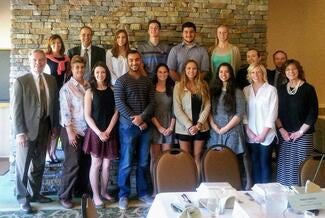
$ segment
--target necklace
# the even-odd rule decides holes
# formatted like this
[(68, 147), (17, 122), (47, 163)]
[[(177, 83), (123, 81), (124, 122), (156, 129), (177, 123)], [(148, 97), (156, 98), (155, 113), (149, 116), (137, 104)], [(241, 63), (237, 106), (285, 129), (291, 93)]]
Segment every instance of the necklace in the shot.
[(287, 85), (287, 91), (289, 95), (295, 95), (301, 83), (301, 81), (300, 79), (296, 86), (292, 89), (291, 89), (288, 81)]

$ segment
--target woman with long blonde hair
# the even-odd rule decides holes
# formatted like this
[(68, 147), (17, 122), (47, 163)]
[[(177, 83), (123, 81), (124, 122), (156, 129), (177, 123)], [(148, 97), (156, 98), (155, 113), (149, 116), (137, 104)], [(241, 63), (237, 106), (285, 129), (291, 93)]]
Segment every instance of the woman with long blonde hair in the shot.
[(199, 170), (200, 159), (204, 143), (209, 138), (209, 128), (208, 119), (211, 107), (208, 86), (206, 82), (201, 78), (201, 74), (198, 69), (198, 65), (196, 61), (192, 60), (188, 60), (185, 64), (183, 73), (182, 73), (180, 81), (176, 83), (173, 96), (174, 113), (176, 118), (176, 123), (175, 132), (180, 144), (180, 148), (193, 154), (198, 170)]
[(229, 42), (229, 28), (225, 25), (220, 25), (217, 27), (215, 44), (214, 46), (210, 48), (211, 57), (210, 62), (211, 60), (211, 70), (213, 74), (213, 81), (215, 80), (214, 76), (218, 74), (217, 70), (220, 64), (223, 63), (230, 63), (233, 68), (235, 73), (238, 71), (241, 64), (241, 59), (240, 52), (237, 46), (234, 45)]

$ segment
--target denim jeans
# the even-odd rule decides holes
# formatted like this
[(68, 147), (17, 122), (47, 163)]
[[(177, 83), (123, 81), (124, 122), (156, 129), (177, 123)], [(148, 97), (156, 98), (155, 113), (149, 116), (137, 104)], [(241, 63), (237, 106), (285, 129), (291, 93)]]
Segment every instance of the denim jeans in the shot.
[(148, 194), (147, 170), (149, 162), (149, 158), (150, 140), (151, 134), (150, 127), (143, 131), (140, 131), (139, 127), (133, 124), (129, 121), (125, 119), (120, 119), (119, 127), (120, 143), (120, 160), (119, 167), (118, 184), (120, 189), (119, 194), (119, 198), (124, 197), (128, 197), (130, 193), (130, 176), (132, 167), (133, 155), (136, 148), (137, 159), (136, 180), (137, 193), (139, 197), (141, 197)]
[(271, 182), (272, 176), (272, 170), (271, 166), (273, 145), (274, 142), (270, 143), (272, 144), (266, 146), (258, 143), (248, 143), (247, 142), (250, 153), (252, 162), (252, 173), (253, 183), (266, 183)]

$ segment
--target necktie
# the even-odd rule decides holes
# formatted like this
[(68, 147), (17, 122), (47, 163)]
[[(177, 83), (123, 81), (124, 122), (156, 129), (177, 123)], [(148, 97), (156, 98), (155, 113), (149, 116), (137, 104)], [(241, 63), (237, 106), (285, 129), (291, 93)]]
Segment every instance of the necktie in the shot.
[(90, 67), (89, 58), (88, 49), (85, 49), (84, 58), (86, 61), (85, 71), (84, 78), (85, 80), (89, 81), (90, 77)]
[(43, 118), (47, 116), (47, 102), (45, 86), (41, 75), (40, 74), (38, 78), (40, 93), (40, 97), (41, 113), (41, 118)]

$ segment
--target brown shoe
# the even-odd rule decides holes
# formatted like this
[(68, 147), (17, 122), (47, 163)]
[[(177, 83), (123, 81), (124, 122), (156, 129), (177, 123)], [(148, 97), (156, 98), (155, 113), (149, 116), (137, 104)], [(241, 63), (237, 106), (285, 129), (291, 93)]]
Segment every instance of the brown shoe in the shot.
[(73, 202), (72, 204), (71, 200), (60, 199), (62, 200), (59, 201), (62, 206), (67, 209), (69, 209), (73, 208)]

